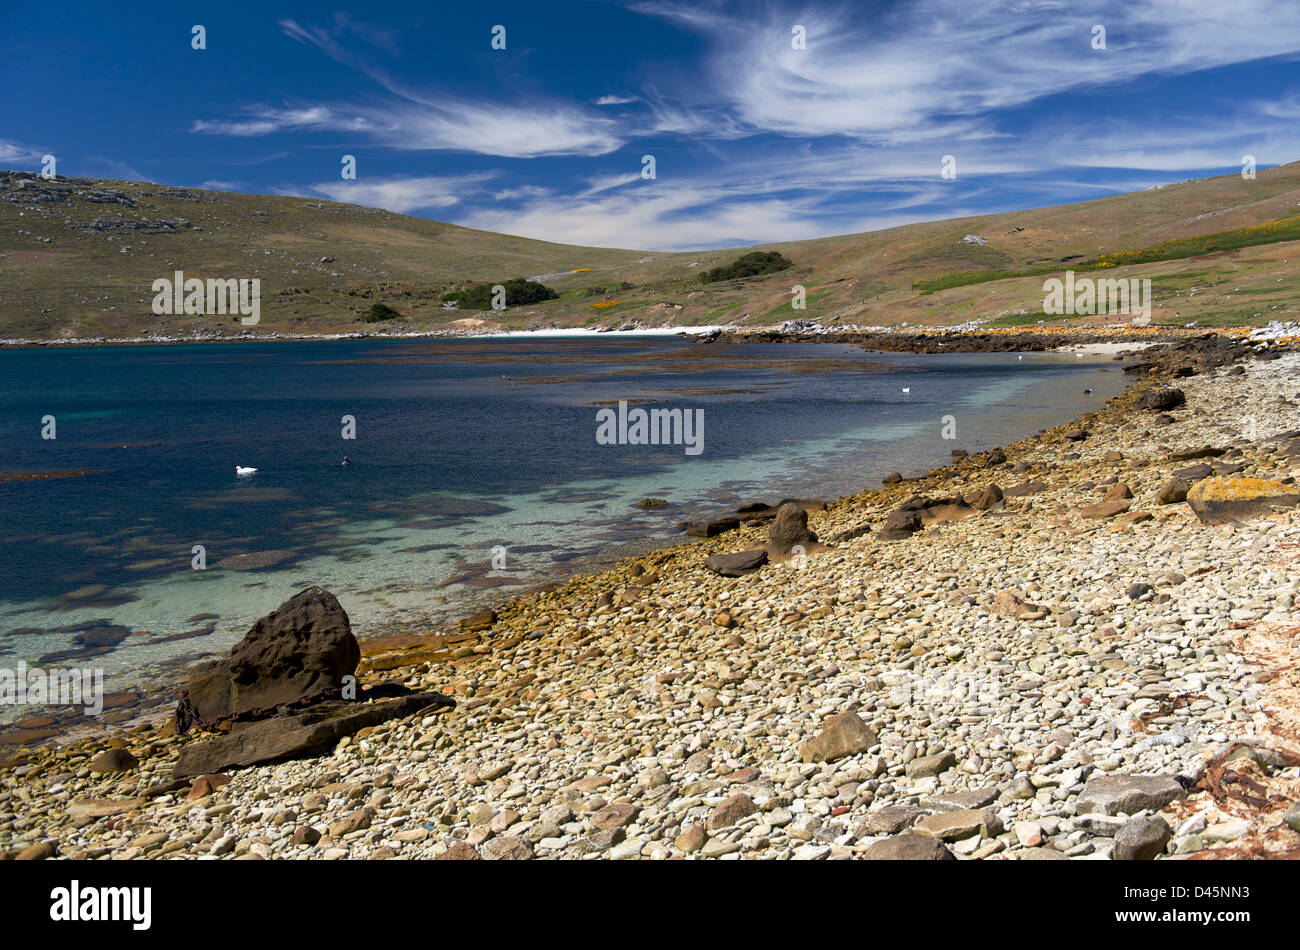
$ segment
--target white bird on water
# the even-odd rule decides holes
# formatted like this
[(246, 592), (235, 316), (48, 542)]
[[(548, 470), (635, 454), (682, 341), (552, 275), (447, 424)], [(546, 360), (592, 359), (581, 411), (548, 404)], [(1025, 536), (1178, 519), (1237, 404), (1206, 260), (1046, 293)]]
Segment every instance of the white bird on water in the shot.
[(903, 387), (902, 389), (902, 393), (905, 394), (910, 394), (910, 387)]
[(254, 467), (245, 467), (236, 465), (236, 470), (237, 476), (242, 477), (250, 476), (258, 471), (258, 469)]

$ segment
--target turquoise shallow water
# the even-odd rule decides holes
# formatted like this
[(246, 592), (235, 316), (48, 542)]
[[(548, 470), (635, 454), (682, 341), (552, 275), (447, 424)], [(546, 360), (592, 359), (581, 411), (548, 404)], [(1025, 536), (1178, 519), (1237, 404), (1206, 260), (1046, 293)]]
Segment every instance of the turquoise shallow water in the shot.
[[(14, 350), (0, 353), (0, 478), (0, 664), (86, 662), (121, 673), (229, 647), (255, 619), (305, 584), (320, 583), (337, 593), (363, 637), (405, 623), (440, 622), (524, 585), (679, 537), (677, 522), (718, 512), (742, 500), (790, 495), (833, 497), (875, 485), (891, 469), (913, 474), (948, 461), (954, 446), (975, 452), (1069, 420), (1122, 389), (1126, 380), (1117, 363), (1050, 354), (876, 354), (837, 344), (706, 345), (661, 337), (616, 339), (378, 341)], [(682, 445), (598, 445), (597, 410), (622, 400), (632, 408), (703, 409), (703, 452), (689, 456)], [(634, 503), (647, 495), (668, 499), (670, 507), (642, 512)], [(956, 420), (957, 440), (941, 439), (943, 416)], [(45, 416), (55, 417), (57, 439), (40, 438)], [(195, 545), (205, 549), (206, 570), (192, 569)], [(344, 416), (355, 419), (355, 439), (343, 439)], [(257, 467), (255, 476), (238, 478), (235, 465)]]

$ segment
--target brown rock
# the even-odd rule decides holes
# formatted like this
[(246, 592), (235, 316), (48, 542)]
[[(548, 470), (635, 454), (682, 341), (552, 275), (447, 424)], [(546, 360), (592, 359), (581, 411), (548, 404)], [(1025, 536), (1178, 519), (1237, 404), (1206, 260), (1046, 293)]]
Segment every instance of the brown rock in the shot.
[(1157, 493), (1156, 500), (1159, 504), (1164, 505), (1179, 503), (1185, 501), (1188, 493), (1192, 486), (1192, 481), (1184, 478), (1173, 477), (1164, 483)]
[(331, 824), (329, 829), (331, 838), (340, 838), (351, 833), (369, 828), (376, 815), (375, 811), (368, 806), (357, 810)]
[(731, 826), (741, 819), (757, 812), (759, 808), (748, 794), (741, 792), (732, 795), (716, 806), (710, 813), (707, 819), (707, 826), (710, 831)]
[(733, 517), (728, 517), (705, 522), (693, 523), (686, 526), (685, 531), (690, 536), (700, 538), (710, 538), (732, 530), (740, 528), (740, 519)]
[(1023, 484), (1006, 489), (1003, 494), (1007, 497), (1023, 497), (1040, 493), (1048, 490), (1050, 486), (1040, 481), (1031, 481)]
[(792, 502), (785, 502), (778, 508), (776, 516), (769, 529), (769, 537), (768, 550), (774, 554), (789, 554), (795, 546), (799, 546), (806, 549), (818, 541), (817, 535), (807, 527), (807, 513), (803, 507)]
[(90, 762), (89, 767), (92, 772), (101, 773), (113, 773), (130, 771), (138, 765), (138, 759), (125, 748), (113, 748), (96, 755)]
[(1003, 501), (1004, 496), (1000, 487), (995, 484), (989, 484), (970, 505), (977, 510), (989, 510)]
[(873, 844), (864, 851), (863, 859), (870, 860), (957, 860), (944, 844), (932, 837), (908, 833), (884, 839)]
[(804, 742), (800, 749), (801, 761), (805, 763), (830, 762), (840, 758), (865, 752), (876, 744), (878, 740), (874, 731), (852, 711), (828, 717), (824, 722), (821, 732)]
[(44, 841), (32, 845), (18, 853), (15, 860), (28, 861), (45, 860), (54, 857), (57, 852), (55, 843), (51, 841)]
[(498, 837), (489, 840), (481, 845), (482, 857), (487, 860), (528, 860), (534, 857), (533, 845), (524, 838), (516, 837)]
[(768, 562), (768, 553), (763, 547), (735, 553), (717, 554), (705, 558), (705, 566), (714, 573), (727, 577), (738, 577), (756, 571)]
[(888, 806), (870, 810), (862, 823), (862, 832), (874, 835), (894, 835), (909, 827), (914, 821), (926, 814), (925, 810), (912, 806)]
[(194, 781), (190, 791), (187, 796), (187, 800), (193, 801), (211, 794), (230, 783), (231, 779), (229, 775), (222, 773), (213, 773), (201, 776)]
[(640, 812), (640, 808), (629, 803), (614, 803), (603, 808), (591, 815), (590, 820), (591, 825), (598, 830), (606, 830), (625, 827), (635, 821)]
[(996, 594), (992, 607), (992, 611), (999, 616), (1009, 619), (1039, 620), (1047, 616), (1048, 612), (1047, 607), (1027, 602), (1019, 591), (1007, 589)]
[(1131, 501), (1125, 500), (1110, 500), (1086, 506), (1080, 512), (1083, 517), (1093, 519), (1101, 519), (1114, 517), (1127, 511), (1131, 506)]
[(992, 837), (1002, 832), (1002, 825), (993, 809), (966, 809), (929, 815), (918, 820), (912, 827), (916, 833), (944, 840), (959, 840), (979, 834), (985, 837)]
[(922, 521), (920, 513), (914, 510), (897, 509), (888, 515), (879, 535), (882, 540), (890, 541), (903, 539), (909, 537), (922, 529)]
[(495, 611), (490, 609), (483, 609), (463, 618), (458, 621), (458, 627), (465, 632), (479, 632), (487, 630), (496, 624), (499, 618)]
[(478, 851), (472, 846), (465, 842), (461, 841), (452, 845), (444, 852), (436, 857), (435, 860), (482, 860)]
[(686, 827), (677, 837), (674, 842), (675, 847), (686, 853), (693, 853), (700, 850), (703, 846), (707, 837), (704, 827), (699, 824), (693, 824)]
[(227, 735), (186, 745), (182, 748), (173, 773), (178, 778), (195, 776), (284, 759), (320, 754), (333, 748), (342, 736), (354, 734), (363, 728), (410, 715), (430, 707), (455, 706), (453, 701), (439, 693), (422, 693), (359, 705), (346, 700), (321, 703), (294, 714), (277, 716), (250, 724)]

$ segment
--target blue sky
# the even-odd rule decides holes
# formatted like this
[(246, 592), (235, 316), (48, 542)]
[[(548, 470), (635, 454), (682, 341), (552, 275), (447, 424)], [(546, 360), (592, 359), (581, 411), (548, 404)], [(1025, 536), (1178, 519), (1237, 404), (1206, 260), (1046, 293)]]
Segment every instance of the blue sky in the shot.
[[(578, 2), (381, 4), (358, 8), (266, 2), (205, 4), (60, 3), (55, 16), (40, 4), (14, 5), (0, 37), (0, 77), (9, 93), (0, 114), (0, 167), (40, 170), (41, 155), (56, 155), (58, 173), (350, 201), (470, 226), (568, 243), (670, 250), (813, 238), (911, 222), (1082, 200), (1187, 178), (1238, 172), (1247, 153), (1263, 168), (1300, 158), (1300, 4), (1283, 0), (1098, 0), (1082, 11), (1075, 0), (812, 3), (652, 3)], [(339, 175), (344, 154), (357, 157), (356, 181)], [(195, 23), (206, 27), (206, 50), (190, 47)], [(944, 155), (955, 157), (956, 179), (941, 177)], [(655, 179), (640, 176), (645, 154), (655, 156)], [(505, 26), (505, 50), (491, 49), (496, 25)], [(1093, 49), (1096, 25), (1105, 27), (1106, 49)], [(804, 27), (805, 49), (794, 49), (794, 27)]]

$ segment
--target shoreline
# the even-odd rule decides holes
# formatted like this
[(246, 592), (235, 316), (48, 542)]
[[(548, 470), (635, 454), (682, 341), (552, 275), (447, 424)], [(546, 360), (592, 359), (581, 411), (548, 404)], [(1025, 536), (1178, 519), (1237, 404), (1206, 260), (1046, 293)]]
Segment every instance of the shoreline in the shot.
[[(361, 670), (372, 675), (363, 677), (363, 682), (379, 671), (400, 675), (408, 684), (418, 682), (447, 693), (462, 702), (462, 709), (450, 714), (441, 714), (436, 717), (426, 717), (418, 723), (399, 721), (376, 729), (368, 748), (372, 750), (376, 748), (377, 736), (384, 736), (383, 742), (395, 745), (394, 752), (397, 756), (393, 764), (401, 771), (403, 744), (409, 739), (415, 742), (414, 748), (421, 749), (418, 735), (422, 729), (428, 728), (441, 737), (430, 747), (445, 750), (457, 750), (461, 748), (460, 740), (448, 741), (457, 718), (469, 723), (464, 728), (472, 728), (480, 714), (478, 710), (497, 706), (499, 701), (491, 701), (490, 697), (497, 695), (514, 697), (513, 702), (537, 703), (546, 687), (537, 685), (563, 682), (563, 677), (548, 676), (549, 669), (532, 659), (521, 668), (517, 660), (510, 663), (509, 658), (522, 652), (530, 655), (544, 648), (534, 646), (540, 642), (556, 650), (566, 650), (569, 656), (581, 657), (585, 648), (589, 663), (598, 665), (602, 656), (609, 654), (598, 645), (603, 636), (593, 631), (599, 625), (606, 636), (612, 636), (625, 627), (619, 619), (621, 613), (642, 611), (644, 602), (654, 598), (654, 585), (663, 583), (669, 577), (675, 578), (685, 576), (692, 587), (699, 586), (699, 563), (705, 555), (743, 547), (746, 539), (752, 540), (763, 529), (743, 528), (738, 532), (733, 532), (713, 539), (678, 543), (658, 548), (651, 552), (621, 561), (613, 566), (595, 573), (576, 576), (552, 590), (526, 592), (512, 598), (497, 609), (498, 620), (487, 634), (464, 636), (453, 634), (435, 634), (405, 642), (391, 644), (387, 652), (365, 652)], [(729, 766), (725, 776), (720, 767), (699, 774), (718, 774), (719, 779), (701, 779), (697, 781), (714, 784), (694, 795), (685, 795), (687, 801), (702, 796), (699, 805), (690, 805), (687, 809), (709, 807), (708, 817), (701, 817), (700, 827), (708, 825), (709, 830), (699, 849), (682, 848), (680, 840), (655, 844), (658, 839), (652, 836), (644, 842), (628, 835), (641, 830), (635, 820), (615, 825), (625, 837), (620, 838), (619, 834), (609, 835), (610, 843), (601, 851), (616, 856), (626, 857), (641, 856), (668, 856), (680, 852), (691, 854), (699, 852), (705, 856), (724, 857), (753, 849), (743, 844), (732, 849), (734, 835), (727, 831), (732, 825), (714, 823), (713, 818), (715, 810), (741, 794), (760, 807), (748, 814), (766, 814), (790, 810), (790, 806), (781, 804), (788, 795), (770, 787), (776, 780), (775, 774), (767, 776), (767, 785), (757, 780), (763, 776), (749, 776), (748, 770), (763, 771), (766, 767), (761, 763), (762, 755), (747, 754), (748, 741), (741, 741), (738, 749), (718, 747), (714, 755)], [(840, 526), (852, 529), (863, 523), (864, 516), (872, 521), (889, 507), (914, 494), (951, 492), (957, 486), (975, 487), (979, 480), (991, 480), (989, 453), (978, 453), (899, 484), (865, 491), (827, 503), (825, 512), (815, 513), (811, 520), (812, 527), (824, 537), (828, 536), (827, 523), (832, 527)], [(1075, 421), (1027, 438), (1005, 448), (1006, 460), (1005, 465), (1008, 469), (1029, 463), (1046, 449), (1062, 445), (1086, 448), (1090, 439), (1120, 429), (1119, 420), (1132, 411), (1132, 406), (1140, 392), (1150, 388), (1149, 381), (1177, 380), (1179, 366), (1190, 358), (1188, 354), (1156, 351), (1156, 362), (1122, 392), (1100, 409), (1085, 413)], [(765, 627), (761, 614), (751, 618), (741, 603), (734, 606), (737, 597), (744, 598), (746, 584), (751, 585), (771, 573), (787, 584), (799, 585), (799, 577), (787, 565), (765, 568), (763, 574), (734, 581), (721, 581), (715, 578), (708, 579), (706, 586), (712, 593), (714, 607), (689, 619), (680, 636), (700, 635), (699, 625), (707, 624), (704, 635), (713, 638), (728, 637), (728, 641), (741, 640), (747, 647), (749, 639), (755, 635), (754, 628)], [(880, 546), (880, 557), (900, 556), (906, 549), (919, 541), (921, 545), (943, 544), (949, 534), (959, 533), (967, 526), (988, 527), (985, 522), (995, 525), (999, 522), (1018, 522), (1035, 510), (1042, 503), (1037, 496), (1041, 494), (1054, 495), (1062, 491), (1062, 487), (1045, 485), (1043, 489), (1017, 501), (1015, 507), (981, 517), (927, 527), (916, 538), (900, 542), (881, 542), (873, 536), (878, 533), (878, 525), (872, 525), (875, 530), (862, 538), (861, 542), (850, 541), (845, 545), (835, 545), (828, 552), (808, 558), (808, 566), (816, 570), (819, 563), (841, 561), (850, 553), (855, 552), (860, 544), (871, 552)], [(429, 847), (441, 854), (466, 842), (468, 847), (489, 850), (488, 841), (506, 841), (527, 840), (530, 857), (534, 848), (554, 856), (570, 856), (568, 844), (541, 847), (542, 842), (552, 842), (557, 836), (549, 835), (537, 840), (521, 839), (515, 834), (524, 835), (528, 828), (515, 828), (509, 836), (494, 830), (482, 835), (477, 829), (483, 828), (467, 813), (455, 815), (457, 820), (446, 822), (434, 822), (441, 840), (421, 848), (432, 836), (427, 833), (421, 837), (413, 827), (409, 838), (403, 838), (399, 844), (385, 838), (383, 844), (372, 847), (371, 851), (395, 850), (402, 853), (414, 851), (410, 856), (434, 856)], [(632, 788), (642, 791), (628, 793), (633, 800), (651, 797), (654, 789), (665, 787), (667, 783), (660, 783), (658, 773), (667, 770), (674, 762), (679, 769), (695, 754), (683, 748), (684, 755), (649, 755), (660, 760), (658, 764), (642, 769), (635, 774), (618, 776), (603, 783), (594, 781), (587, 783), (590, 787), (577, 790), (585, 808), (593, 797), (604, 803), (598, 808), (570, 809), (570, 821), (554, 824), (557, 830), (562, 831), (570, 825), (583, 823), (579, 813), (586, 813), (588, 819), (606, 807), (615, 807), (605, 802), (604, 794), (595, 794), (608, 786), (610, 781), (617, 781), (622, 788), (624, 782), (633, 781)], [(737, 668), (741, 671), (763, 661), (764, 654), (753, 655), (748, 649), (734, 653), (742, 644), (736, 643), (724, 651), (718, 659), (708, 661), (715, 668), (706, 674), (706, 681), (715, 680), (717, 685), (699, 687), (706, 692), (712, 690), (701, 711), (710, 714), (705, 716), (705, 722), (723, 714), (731, 704), (740, 701), (736, 695), (727, 702), (720, 702), (718, 697), (736, 686)], [(786, 601), (791, 612), (783, 613), (769, 602), (766, 626), (775, 625), (778, 630), (794, 630), (810, 623), (814, 624), (841, 612), (839, 608), (848, 608), (856, 615), (864, 610), (856, 605), (864, 603), (861, 599), (845, 601), (842, 597), (832, 597), (833, 603), (821, 602), (804, 610), (799, 597), (781, 595), (777, 600)], [(267, 766), (260, 766), (235, 772), (236, 781), (269, 775), (308, 775), (329, 773), (332, 763), (357, 755), (357, 743), (342, 743), (333, 754), (327, 754), (319, 759), (310, 759)], [(158, 730), (147, 726), (119, 738), (135, 746), (146, 747), (151, 754), (142, 756), (148, 763), (157, 760), (160, 764), (169, 758), (178, 742), (189, 742), (165, 735), (166, 729)], [(330, 857), (330, 852), (347, 851), (348, 847), (361, 846), (372, 841), (376, 835), (366, 833), (366, 828), (327, 836), (326, 841), (331, 847), (309, 846), (301, 856)], [(818, 853), (803, 855), (817, 857), (841, 857), (854, 850), (838, 843), (833, 839), (825, 840), (814, 831), (807, 836), (794, 836), (794, 842), (789, 849), (812, 848)], [(893, 761), (889, 748), (883, 747), (865, 758), (891, 762), (881, 771), (875, 771), (876, 776), (893, 776), (895, 768), (899, 769), (899, 778), (914, 779), (911, 763), (926, 757), (925, 750), (917, 750), (909, 760), (905, 749), (901, 751), (903, 761)], [(844, 656), (860, 656), (862, 652), (875, 652), (871, 648), (884, 643), (885, 634), (878, 633), (875, 640), (848, 637), (853, 643), (845, 645), (843, 634), (837, 637), (829, 628), (824, 635), (820, 634), (808, 645), (830, 638), (830, 641), (839, 643)], [(994, 848), (989, 854), (978, 854), (973, 851), (962, 856), (991, 857), (1006, 851), (1038, 850), (1042, 845), (1007, 844), (1003, 836), (980, 833), (978, 851)], [(914, 658), (899, 665), (903, 669), (911, 669), (917, 659), (931, 656), (931, 650), (918, 654), (913, 648), (920, 636), (910, 636), (900, 631), (912, 628), (909, 622), (892, 635), (892, 645), (899, 656), (910, 655)], [(859, 762), (852, 769), (861, 773), (853, 783), (857, 789), (875, 782), (875, 787), (869, 789), (868, 805), (875, 798), (889, 798), (889, 793), (880, 793), (881, 784), (889, 784), (877, 778), (863, 777), (879, 767)], [(615, 688), (602, 692), (602, 689), (580, 689), (572, 695), (588, 703), (607, 703), (628, 691)], [(82, 742), (56, 750), (48, 758), (57, 761), (60, 756), (76, 758), (84, 756), (89, 749), (103, 746), (103, 737)], [(906, 787), (922, 789), (920, 794), (903, 797), (917, 799), (913, 804), (892, 805), (888, 807), (924, 809), (919, 802), (927, 795), (933, 796), (938, 790), (938, 783), (908, 781), (901, 783)], [(41, 766), (25, 771), (22, 776), (17, 776), (12, 765), (0, 770), (0, 776), (5, 779), (3, 796), (7, 798), (14, 784), (8, 778), (26, 779), (34, 775), (37, 780), (49, 770)], [(1122, 466), (1097, 460), (1081, 460), (1076, 457), (1079, 472), (1124, 470)], [(656, 675), (650, 684), (644, 687), (648, 694), (656, 695), (671, 690), (680, 677), (664, 678)], [(1239, 354), (1232, 360), (1225, 359), (1206, 371), (1193, 374), (1186, 384), (1200, 383), (1208, 376), (1223, 374), (1224, 369), (1243, 354)], [(468, 674), (457, 667), (457, 663), (477, 669), (482, 663), (481, 657), (498, 657), (506, 662), (494, 670)], [(626, 759), (613, 760), (607, 755), (591, 757), (584, 771), (592, 778), (592, 769), (605, 770)], [(611, 604), (591, 608), (590, 592), (600, 589), (615, 591), (622, 587), (622, 591), (615, 595)], [(481, 797), (485, 784), (489, 793), (496, 787), (496, 779), (484, 779), (483, 773), (474, 775), (483, 781), (469, 783), (470, 797)], [(108, 792), (115, 782), (133, 780), (122, 777), (90, 779), (94, 791)], [(782, 840), (791, 837), (781, 830), (796, 827), (790, 823), (769, 822), (766, 827), (769, 833)], [(494, 810), (493, 817), (511, 812), (515, 812), (515, 818), (506, 822), (503, 831), (521, 822), (520, 810), (510, 806), (501, 806), (504, 810)], [(857, 808), (862, 802), (850, 795), (848, 808), (861, 821), (871, 812), (871, 808)], [(528, 629), (538, 622), (538, 617), (550, 621), (542, 625), (546, 635), (532, 639)], [(713, 802), (726, 789), (732, 786), (742, 786), (751, 790), (747, 792), (737, 792), (725, 800)], [(8, 843), (0, 833), (0, 850), (25, 842), (26, 838), (15, 841), (11, 830)], [(366, 763), (375, 758), (374, 754), (362, 754), (358, 765), (365, 772), (374, 772)], [(734, 824), (745, 828), (747, 833), (754, 825), (753, 819), (743, 816)], [(1036, 465), (1013, 480), (1035, 478)], [(824, 816), (818, 809), (813, 812), (818, 819), (835, 818), (833, 806)], [(718, 664), (732, 663), (735, 668), (731, 673), (722, 673), (717, 668)], [(486, 747), (487, 758), (501, 759), (502, 752)], [(1072, 437), (1075, 432), (1093, 430), (1083, 440), (1076, 442)], [(660, 649), (671, 650), (671, 639), (666, 642), (661, 634), (655, 640), (663, 645)], [(1141, 460), (1145, 463), (1130, 470), (1136, 473), (1153, 465), (1151, 461)], [(41, 830), (56, 833), (63, 825), (57, 822)], [(1091, 535), (1103, 529), (1101, 525), (1087, 527), (1084, 535)], [(1135, 519), (1122, 531), (1135, 532), (1140, 521)], [(482, 742), (473, 742), (465, 748), (468, 755), (481, 746)], [(496, 788), (494, 795), (512, 792), (515, 786)], [(960, 645), (955, 643), (942, 648), (945, 657)], [(32, 754), (38, 763), (48, 759), (44, 752), (36, 752)], [(564, 742), (548, 747), (552, 752), (569, 747)], [(1267, 361), (1250, 360), (1252, 367), (1267, 367)], [(639, 762), (647, 757), (643, 750), (637, 750), (638, 754), (631, 758)], [(242, 854), (259, 853), (250, 842)], [(626, 846), (629, 840), (637, 841), (638, 846), (634, 853)], [(1169, 515), (1174, 513), (1161, 511), (1161, 524), (1170, 520)], [(807, 735), (810, 727), (806, 723), (795, 733)], [(121, 849), (111, 848), (112, 856), (126, 856)], [(653, 580), (637, 581), (637, 567), (641, 576), (649, 575)], [(808, 656), (807, 650), (801, 646), (796, 655)], [(507, 795), (504, 801), (515, 802), (519, 796)], [(591, 745), (580, 740), (575, 744), (584, 749)], [(162, 806), (171, 806), (176, 803), (158, 799)], [(543, 814), (531, 820), (534, 825), (545, 818)], [(560, 788), (547, 788), (547, 794), (554, 795)], [(537, 674), (521, 674), (526, 669), (538, 670)], [(427, 756), (420, 759), (412, 759), (411, 765), (427, 760)], [(878, 837), (872, 833), (858, 836), (869, 839)], [(788, 785), (792, 778), (786, 778), (776, 783)], [(825, 587), (825, 581), (814, 585), (815, 590)], [(333, 813), (336, 807), (331, 802), (326, 810)], [(707, 842), (722, 842), (713, 846), (711, 854)], [(346, 797), (338, 807), (345, 812)], [(762, 856), (765, 847), (750, 856)], [(386, 856), (382, 854), (362, 854), (355, 856)], [(747, 782), (736, 777), (742, 771)], [(946, 811), (935, 810), (931, 814), (946, 814)], [(1044, 476), (1054, 478), (1049, 468)], [(207, 799), (199, 799), (200, 803), (207, 800), (209, 808), (213, 803)], [(960, 662), (961, 656), (956, 656), (951, 662)], [(591, 739), (583, 730), (582, 739)], [(556, 618), (557, 611), (568, 614)], [(1061, 457), (1068, 461), (1069, 451)], [(486, 706), (479, 702), (481, 698), (487, 700)], [(1191, 420), (1179, 419), (1180, 425)], [(870, 611), (870, 597), (865, 608)], [(866, 689), (860, 682), (856, 689)], [(1065, 757), (1059, 757), (1048, 762), (1056, 762)], [(729, 776), (731, 782), (719, 781)], [(346, 855), (334, 853), (332, 857), (341, 857)], [(182, 807), (180, 812), (188, 811), (189, 807)], [(1077, 617), (1071, 624), (1082, 622)], [(486, 768), (486, 772), (496, 771), (494, 768)], [(694, 751), (702, 753), (707, 749), (698, 749)], [(992, 526), (991, 531), (995, 533), (999, 530)], [(568, 840), (562, 833), (558, 838)], [(968, 836), (963, 836), (958, 840), (965, 841)], [(445, 846), (438, 852), (438, 844)], [(1087, 762), (1078, 767), (1087, 768)], [(1121, 453), (1127, 458), (1128, 450)], [(624, 596), (635, 589), (636, 593)], [(648, 772), (655, 774), (647, 779)], [(865, 757), (855, 756), (855, 761)], [(289, 848), (287, 842), (281, 849)], [(820, 708), (827, 706), (824, 700)], [(952, 774), (941, 770), (940, 774)], [(878, 605), (886, 600), (877, 600)], [(922, 775), (923, 780), (931, 777)], [(407, 823), (400, 823), (404, 829)], [(298, 853), (290, 849), (288, 853)], [(790, 856), (782, 851), (782, 856)], [(873, 839), (868, 845), (876, 843)], [(472, 730), (467, 736), (474, 735)]]
[(1194, 327), (1111, 325), (1097, 326), (1032, 326), (995, 328), (967, 325), (913, 325), (829, 328), (818, 325), (790, 330), (778, 325), (676, 325), (628, 329), (569, 327), (481, 332), (430, 329), (389, 333), (361, 330), (332, 333), (248, 333), (215, 337), (145, 336), (116, 338), (18, 339), (0, 338), (0, 353), (8, 349), (81, 348), (123, 346), (165, 346), (258, 343), (327, 342), (346, 340), (394, 340), (607, 339), (679, 336), (706, 343), (812, 342), (868, 344), (879, 341), (887, 351), (916, 345), (914, 352), (938, 352), (940, 346), (956, 351), (990, 348), (1006, 351), (1015, 348), (1001, 342), (1010, 339), (1029, 344), (1025, 351), (1069, 346), (1137, 344), (1176, 342), (1208, 334), (1273, 343), (1300, 340), (1300, 327), (1277, 323), (1262, 327)]

